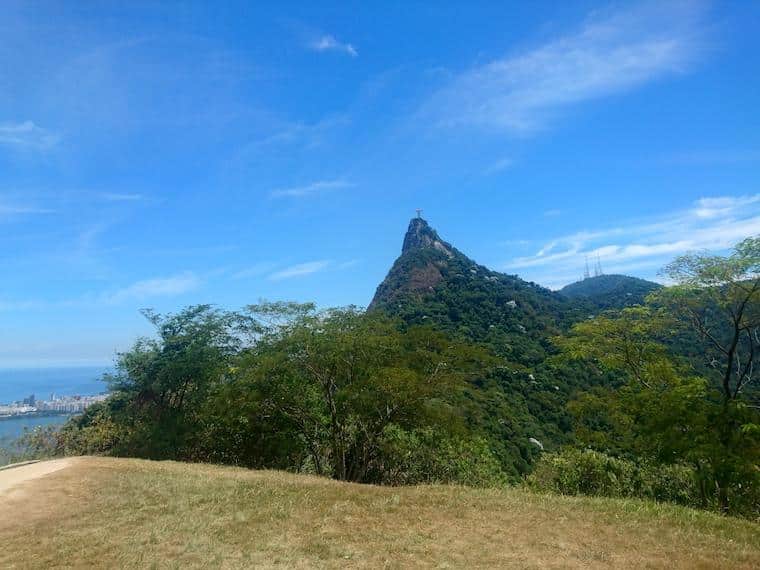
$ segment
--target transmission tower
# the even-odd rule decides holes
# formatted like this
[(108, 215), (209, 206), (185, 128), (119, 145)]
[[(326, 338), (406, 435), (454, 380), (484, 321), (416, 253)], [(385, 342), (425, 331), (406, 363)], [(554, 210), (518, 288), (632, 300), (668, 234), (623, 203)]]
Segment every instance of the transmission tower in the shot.
[(594, 273), (596, 277), (603, 275), (603, 272), (601, 263), (599, 255), (597, 253), (597, 258), (595, 266)]

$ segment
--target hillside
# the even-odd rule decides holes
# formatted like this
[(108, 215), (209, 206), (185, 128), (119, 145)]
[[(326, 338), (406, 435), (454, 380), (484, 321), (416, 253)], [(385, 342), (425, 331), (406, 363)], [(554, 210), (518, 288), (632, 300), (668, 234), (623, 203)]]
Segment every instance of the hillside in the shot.
[(489, 444), (499, 458), (506, 472), (513, 478), (527, 473), (538, 452), (530, 438), (538, 439), (548, 450), (569, 442), (571, 421), (565, 405), (575, 392), (588, 387), (594, 380), (585, 370), (548, 363), (547, 357), (555, 352), (551, 339), (569, 328), (571, 324), (587, 317), (592, 308), (587, 303), (574, 300), (516, 276), (493, 271), (477, 263), (446, 241), (422, 218), (413, 218), (404, 237), (401, 253), (378, 288), (369, 309), (383, 311), (412, 324), (429, 324), (459, 338), (486, 346), (509, 363), (479, 381), (469, 396), (477, 403), (475, 417), (469, 417), (469, 423), (479, 432), (488, 434)]
[(7, 568), (75, 567), (354, 568), (448, 567), (593, 568), (624, 567), (713, 568), (751, 568), (760, 565), (760, 529), (756, 524), (676, 507), (641, 502), (537, 495), (520, 489), (486, 490), (440, 486), (392, 488), (339, 483), (328, 479), (273, 471), (254, 471), (197, 464), (97, 458), (71, 459), (70, 466), (0, 495), (0, 511), (15, 515), (0, 518), (0, 567)]
[(597, 310), (616, 309), (643, 303), (647, 295), (662, 286), (653, 282), (630, 276), (612, 274), (614, 275), (601, 275), (590, 277), (563, 287), (559, 292), (564, 296), (571, 299), (583, 300), (592, 304)]
[(499, 273), (478, 264), (443, 239), (423, 218), (413, 218), (404, 239), (401, 255), (394, 263), (384, 281), (380, 284), (370, 305), (370, 309), (383, 310), (400, 317), (411, 324), (433, 323), (444, 330), (474, 341), (489, 344), (503, 356), (515, 362), (528, 366), (536, 365), (545, 358), (549, 338), (578, 316), (579, 306), (565, 297), (534, 283), (525, 281), (516, 276)]

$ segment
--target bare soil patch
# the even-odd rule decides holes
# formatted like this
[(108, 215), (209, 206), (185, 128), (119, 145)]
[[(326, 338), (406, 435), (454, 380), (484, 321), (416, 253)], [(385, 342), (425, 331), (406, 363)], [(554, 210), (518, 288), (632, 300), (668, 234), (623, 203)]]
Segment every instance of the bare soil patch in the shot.
[(44, 461), (26, 464), (21, 466), (7, 468), (0, 471), (0, 495), (11, 490), (28, 481), (34, 480), (67, 467), (72, 463), (73, 459), (58, 459), (56, 460)]

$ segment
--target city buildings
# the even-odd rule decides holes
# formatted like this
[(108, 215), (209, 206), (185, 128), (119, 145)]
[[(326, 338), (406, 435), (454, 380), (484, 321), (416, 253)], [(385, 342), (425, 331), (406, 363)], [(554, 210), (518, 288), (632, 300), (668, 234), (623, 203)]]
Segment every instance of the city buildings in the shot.
[(104, 401), (108, 396), (107, 394), (92, 395), (86, 396), (77, 395), (73, 396), (57, 396), (52, 393), (49, 400), (37, 400), (34, 394), (17, 402), (6, 404), (0, 404), (0, 417), (17, 416), (48, 413), (53, 414), (71, 414), (82, 413), (90, 406), (96, 403)]

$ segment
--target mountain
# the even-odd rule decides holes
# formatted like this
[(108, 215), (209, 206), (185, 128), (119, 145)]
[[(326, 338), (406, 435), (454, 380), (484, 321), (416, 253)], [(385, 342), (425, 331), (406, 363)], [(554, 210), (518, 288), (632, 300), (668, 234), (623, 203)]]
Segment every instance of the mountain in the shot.
[(409, 224), (400, 255), (377, 290), (369, 309), (386, 312), (410, 324), (436, 326), (455, 337), (483, 345), (504, 359), (504, 363), (475, 380), (467, 396), (470, 406), (462, 412), (475, 432), (486, 434), (491, 449), (499, 459), (505, 472), (515, 481), (530, 470), (530, 464), (541, 454), (533, 440), (551, 450), (569, 441), (571, 422), (565, 406), (571, 395), (591, 382), (586, 371), (553, 364), (547, 357), (555, 351), (550, 340), (574, 322), (587, 317), (590, 311), (586, 305), (515, 276), (492, 271), (474, 261), (439, 236), (424, 219), (414, 218)]
[(394, 263), (384, 281), (380, 284), (370, 305), (370, 310), (383, 310), (400, 317), (408, 323), (421, 324), (428, 322), (458, 336), (491, 345), (497, 352), (513, 361), (529, 366), (537, 364), (545, 358), (549, 338), (580, 317), (579, 305), (566, 297), (534, 283), (525, 281), (516, 276), (499, 273), (478, 264), (447, 242), (422, 218), (413, 218), (404, 239), (400, 257)]
[(500, 460), (505, 472), (516, 480), (528, 471), (539, 453), (533, 441), (540, 441), (546, 450), (552, 450), (571, 441), (571, 420), (566, 405), (577, 393), (612, 380), (577, 363), (548, 358), (557, 352), (551, 340), (599, 310), (600, 303), (612, 304), (618, 292), (624, 301), (643, 299), (646, 282), (630, 278), (592, 280), (586, 296), (559, 293), (512, 275), (495, 272), (477, 263), (441, 237), (424, 219), (416, 218), (409, 223), (400, 255), (377, 290), (369, 308), (399, 317), (408, 324), (430, 324), (456, 337), (483, 345), (504, 359), (503, 364), (475, 381), (467, 396), (472, 403), (472, 411), (462, 411), (475, 432), (486, 434), (491, 449)]
[(614, 275), (601, 275), (590, 277), (568, 285), (561, 289), (560, 293), (566, 297), (572, 299), (584, 300), (591, 303), (597, 310), (616, 309), (644, 303), (646, 296), (653, 291), (658, 289), (662, 286), (653, 282), (630, 276), (612, 274)]

